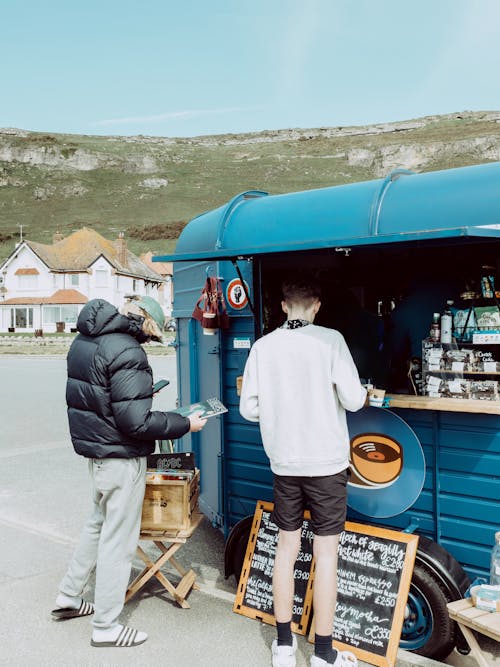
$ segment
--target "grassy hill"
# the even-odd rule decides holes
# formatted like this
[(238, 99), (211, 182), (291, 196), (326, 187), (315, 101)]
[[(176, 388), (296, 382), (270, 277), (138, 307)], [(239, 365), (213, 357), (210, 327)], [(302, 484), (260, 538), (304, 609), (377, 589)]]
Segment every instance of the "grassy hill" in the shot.
[(167, 252), (172, 250), (181, 228), (195, 215), (222, 204), (241, 191), (258, 188), (274, 194), (383, 177), (396, 167), (427, 171), (500, 160), (500, 112), (465, 112), (363, 127), (301, 129), (233, 135), (223, 135), (189, 138), (131, 137), (106, 137), (36, 133), (11, 129), (0, 130), (0, 261), (9, 255), (18, 239), (21, 224), (25, 238), (50, 244), (55, 230), (66, 234), (86, 224), (111, 239), (124, 230), (131, 251)]

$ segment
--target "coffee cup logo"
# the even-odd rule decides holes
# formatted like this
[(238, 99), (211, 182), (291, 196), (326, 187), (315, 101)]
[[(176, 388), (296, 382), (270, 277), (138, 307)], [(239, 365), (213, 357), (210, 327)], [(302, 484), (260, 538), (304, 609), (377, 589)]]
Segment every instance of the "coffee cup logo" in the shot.
[(403, 467), (403, 451), (401, 445), (394, 439), (384, 434), (374, 433), (364, 433), (352, 438), (350, 445), (350, 459), (351, 477), (349, 483), (355, 486), (377, 488), (389, 486), (397, 480)]

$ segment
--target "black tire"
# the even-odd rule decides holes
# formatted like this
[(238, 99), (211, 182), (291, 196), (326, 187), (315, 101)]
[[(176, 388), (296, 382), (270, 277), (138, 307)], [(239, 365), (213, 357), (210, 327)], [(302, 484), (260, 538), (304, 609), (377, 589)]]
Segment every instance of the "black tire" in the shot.
[(240, 577), (252, 524), (254, 517), (250, 515), (241, 520), (234, 526), (229, 535), (226, 544), (224, 557), (225, 563), (225, 575), (226, 579), (234, 573), (237, 585)]
[(419, 535), (419, 541), (417, 559), (419, 554), (423, 554), (423, 562), (425, 563), (427, 559), (431, 559), (441, 564), (455, 584), (457, 588), (457, 595), (453, 595), (450, 600), (461, 598), (471, 583), (468, 576), (462, 567), (458, 562), (448, 551), (432, 540), (425, 536)]
[(443, 585), (438, 578), (419, 563), (415, 563), (405, 617), (400, 643), (400, 648), (437, 660), (444, 660), (454, 648), (456, 639), (455, 632), (455, 623), (450, 620), (446, 606), (449, 601), (449, 597)]
[(244, 561), (249, 537), (249, 533), (241, 535), (238, 540), (235, 546), (233, 554), (233, 571), (237, 584), (238, 584), (243, 566)]

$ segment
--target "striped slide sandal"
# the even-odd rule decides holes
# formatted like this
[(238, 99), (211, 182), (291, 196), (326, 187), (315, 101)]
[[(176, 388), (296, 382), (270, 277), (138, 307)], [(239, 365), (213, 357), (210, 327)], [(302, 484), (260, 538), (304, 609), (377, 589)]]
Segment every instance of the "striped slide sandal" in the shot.
[(147, 640), (148, 636), (145, 632), (140, 632), (127, 626), (121, 626), (121, 630), (115, 640), (111, 641), (98, 641), (91, 639), (91, 645), (95, 647), (130, 647), (137, 646), (143, 643)]
[(83, 599), (79, 608), (67, 607), (53, 609), (51, 612), (52, 618), (57, 621), (66, 620), (74, 618), (86, 616), (90, 615), (94, 613), (94, 605), (84, 600)]

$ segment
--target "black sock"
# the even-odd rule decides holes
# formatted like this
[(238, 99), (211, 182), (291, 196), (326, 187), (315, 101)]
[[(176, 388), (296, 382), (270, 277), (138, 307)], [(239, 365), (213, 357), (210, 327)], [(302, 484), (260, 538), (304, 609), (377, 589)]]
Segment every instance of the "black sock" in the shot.
[(332, 635), (322, 636), (315, 633), (315, 647), (314, 652), (315, 656), (324, 660), (329, 664), (333, 664), (337, 655), (337, 651), (333, 648), (332, 643)]
[(293, 644), (291, 628), (291, 621), (283, 623), (277, 622), (277, 642), (278, 646), (292, 646)]

